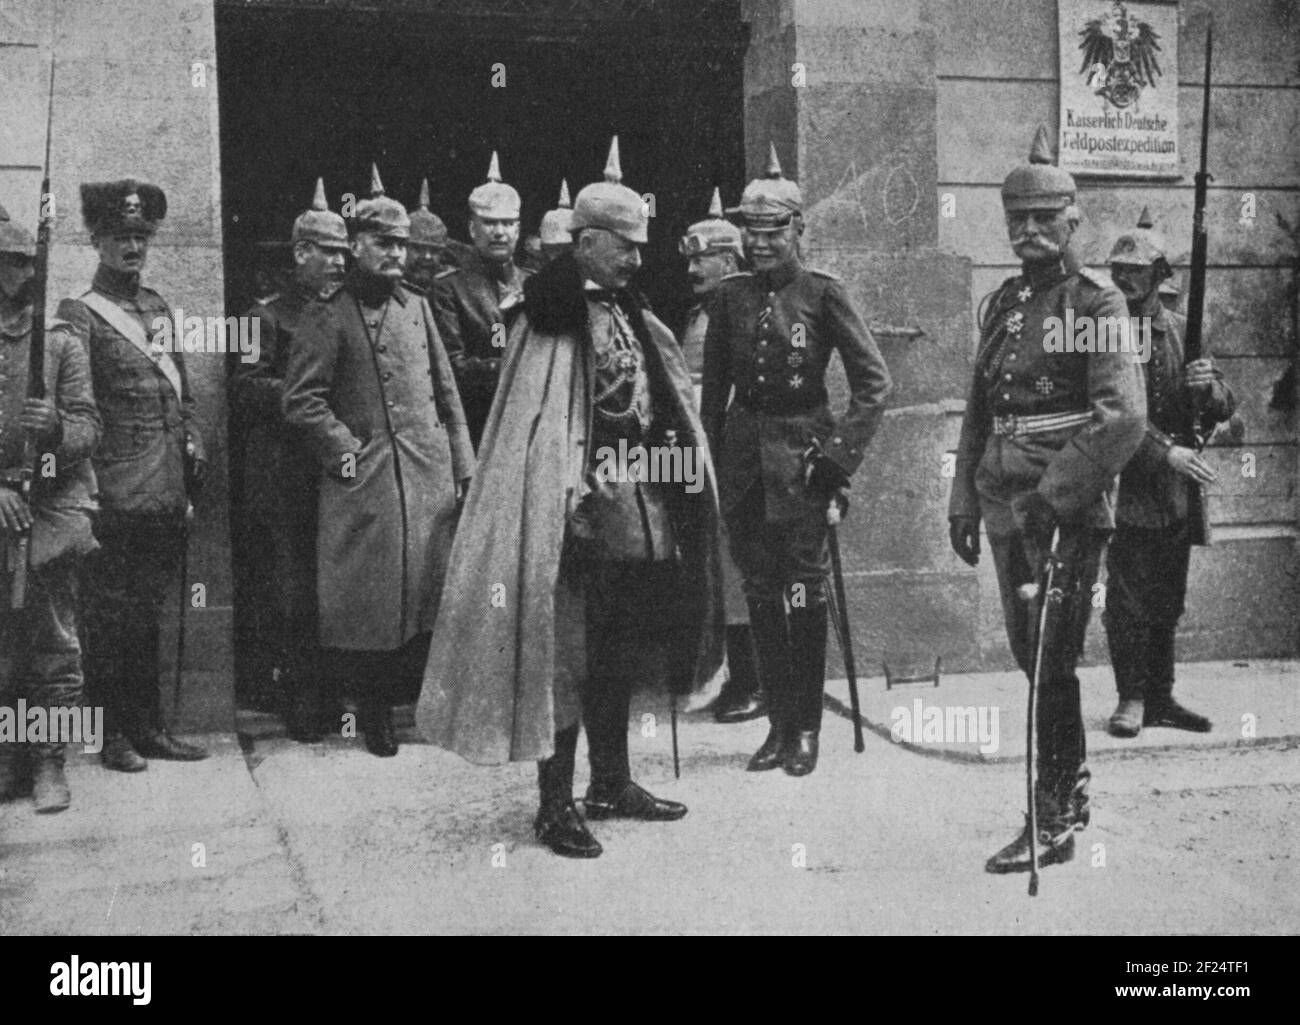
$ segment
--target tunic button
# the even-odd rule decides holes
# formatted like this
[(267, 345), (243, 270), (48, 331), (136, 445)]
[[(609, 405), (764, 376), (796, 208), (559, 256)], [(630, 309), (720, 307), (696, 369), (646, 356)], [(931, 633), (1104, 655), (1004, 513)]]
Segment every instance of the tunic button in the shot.
[(765, 379), (763, 375), (759, 375), (757, 378), (757, 382), (761, 384), (764, 383)]
[(1010, 397), (1009, 393), (1003, 393), (1001, 398), (1005, 401), (1010, 401)]
[(386, 403), (389, 408), (395, 408), (396, 404), (393, 400), (390, 400)]
[(1005, 373), (1004, 376), (1004, 381), (1010, 382), (1013, 378), (1012, 373)]
[(382, 376), (383, 380), (387, 381), (391, 379), (393, 375), (391, 371), (385, 371)]
[(760, 365), (764, 363), (765, 363), (765, 358), (763, 357), (759, 357), (757, 361)]
[(377, 352), (383, 353), (387, 351), (387, 345), (382, 344), (377, 347)]
[(377, 327), (379, 322), (377, 318), (372, 318), (369, 322), (370, 327)]
[(1013, 352), (1007, 356), (1009, 362), (1015, 362), (1018, 358), (1017, 353)]

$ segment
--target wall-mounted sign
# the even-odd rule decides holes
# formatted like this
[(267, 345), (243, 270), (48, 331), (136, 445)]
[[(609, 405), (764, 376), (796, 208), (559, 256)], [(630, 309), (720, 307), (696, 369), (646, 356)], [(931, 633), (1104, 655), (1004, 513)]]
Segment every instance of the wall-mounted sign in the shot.
[(1178, 4), (1157, 2), (1109, 3), (1104, 0), (1058, 0), (1060, 71), (1060, 117), (1059, 166), (1076, 174), (1167, 178), (1180, 176), (1178, 145), (1177, 60)]

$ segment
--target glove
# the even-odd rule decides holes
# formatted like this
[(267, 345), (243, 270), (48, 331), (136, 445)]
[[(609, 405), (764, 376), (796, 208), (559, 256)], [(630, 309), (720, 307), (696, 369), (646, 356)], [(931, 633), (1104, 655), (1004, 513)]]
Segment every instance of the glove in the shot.
[(1050, 547), (1053, 531), (1057, 524), (1057, 518), (1054, 508), (1039, 492), (1033, 491), (1013, 499), (1012, 512), (1017, 530), (1034, 544), (1038, 548), (1045, 551)]
[(966, 516), (951, 517), (949, 528), (950, 545), (959, 558), (969, 566), (973, 567), (978, 564), (981, 548), (978, 518)]
[(823, 454), (817, 453), (808, 458), (805, 471), (805, 481), (808, 492), (817, 495), (829, 495), (841, 489), (849, 487), (850, 482), (849, 475), (835, 462)]

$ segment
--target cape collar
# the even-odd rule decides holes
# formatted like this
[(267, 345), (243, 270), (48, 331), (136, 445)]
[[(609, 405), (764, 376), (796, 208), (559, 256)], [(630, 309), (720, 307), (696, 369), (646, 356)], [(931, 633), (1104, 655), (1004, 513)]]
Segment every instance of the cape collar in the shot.
[[(588, 325), (588, 311), (584, 281), (573, 255), (565, 252), (524, 282), (525, 307), (531, 324), (547, 333), (559, 333), (585, 330)], [(618, 291), (616, 300), (635, 325), (646, 306), (644, 299), (633, 288)]]

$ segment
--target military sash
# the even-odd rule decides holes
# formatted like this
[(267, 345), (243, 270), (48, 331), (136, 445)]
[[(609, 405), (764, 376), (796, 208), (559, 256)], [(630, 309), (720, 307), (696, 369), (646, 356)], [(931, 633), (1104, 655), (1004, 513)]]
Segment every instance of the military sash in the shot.
[(164, 377), (172, 387), (179, 399), (183, 399), (182, 383), (178, 367), (166, 351), (157, 351), (149, 343), (144, 330), (140, 323), (129, 315), (119, 306), (100, 293), (89, 291), (80, 297), (81, 301), (103, 319), (147, 358), (150, 362)]

